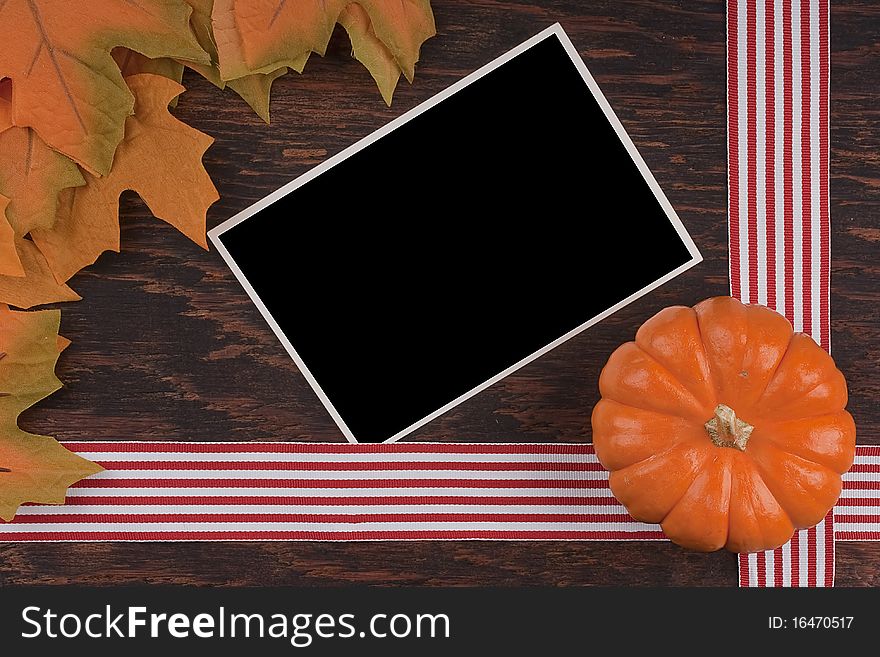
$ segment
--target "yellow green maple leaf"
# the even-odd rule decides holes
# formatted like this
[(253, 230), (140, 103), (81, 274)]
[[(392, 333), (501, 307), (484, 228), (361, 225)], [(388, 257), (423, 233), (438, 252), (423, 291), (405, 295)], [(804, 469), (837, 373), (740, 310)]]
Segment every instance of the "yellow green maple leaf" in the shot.
[(0, 80), (0, 132), (12, 126), (11, 85), (11, 80), (7, 78)]
[(133, 109), (133, 99), (111, 54), (113, 48), (123, 46), (152, 58), (171, 57), (208, 64), (209, 57), (199, 46), (189, 28), (190, 7), (182, 0), (92, 0), (76, 3), (65, 0), (4, 0), (0, 5), (0, 22), (4, 27), (5, 43), (0, 52), (0, 78), (11, 78), (14, 84), (12, 119), (16, 125), (33, 128), (48, 145), (71, 158), (89, 171), (101, 175), (109, 173), (116, 147), (123, 138), (125, 120)]
[(0, 193), (10, 200), (6, 215), (17, 236), (21, 237), (38, 228), (48, 229), (54, 224), (58, 203), (58, 195), (62, 189), (81, 185), (85, 182), (77, 166), (73, 161), (48, 147), (32, 129), (15, 127), (0, 132), (0, 153), (4, 154), (0, 160)]
[(242, 40), (239, 38), (235, 15), (233, 11), (234, 5), (233, 0), (213, 0), (213, 7), (211, 11), (211, 38), (217, 53), (216, 61), (221, 79), (227, 81), (238, 79), (254, 74), (269, 74), (280, 69), (290, 68), (299, 72), (303, 71), (311, 51), (306, 49), (285, 57), (272, 66), (263, 66), (258, 70), (250, 65), (245, 59)]
[(26, 409), (59, 389), (61, 384), (54, 372), (59, 353), (66, 343), (58, 334), (60, 311), (17, 312), (0, 305), (0, 519), (11, 521), (21, 503), (64, 504), (67, 487), (81, 479), (101, 471), (101, 467), (69, 451), (52, 438), (28, 433), (18, 427), (18, 417)]
[(98, 178), (87, 173), (85, 186), (65, 189), (60, 196), (58, 215), (52, 229), (31, 231), (31, 236), (48, 262), (58, 282), (65, 282), (79, 270), (91, 264), (106, 250), (119, 251), (120, 230), (119, 219), (119, 197), (124, 190), (132, 190), (138, 193), (156, 217), (170, 224), (201, 246), (206, 249), (206, 211), (220, 197), (202, 163), (202, 156), (213, 141), (211, 137), (177, 120), (168, 111), (169, 102), (185, 90), (173, 80), (152, 74), (138, 74), (125, 79), (136, 99), (134, 114), (126, 120), (125, 137), (118, 147), (113, 167), (108, 175)]
[[(115, 48), (112, 52), (113, 57), (116, 62), (124, 78), (133, 75), (141, 73), (149, 73), (169, 78), (181, 84), (184, 72), (184, 65), (177, 60), (169, 58), (150, 59), (141, 54), (126, 48)], [(176, 96), (168, 106), (176, 107), (178, 99)]]
[(344, 8), (340, 14), (338, 21), (346, 31), (352, 44), (352, 55), (368, 69), (376, 83), (387, 105), (391, 106), (393, 94), (398, 82), (401, 72), (400, 67), (387, 47), (376, 35), (368, 14), (361, 5), (353, 3)]
[(5, 213), (9, 205), (9, 200), (0, 193), (0, 304), (7, 304), (26, 309), (34, 306), (64, 301), (74, 301), (81, 299), (67, 284), (58, 283), (44, 256), (30, 240), (18, 236), (6, 217)]
[[(59, 302), (77, 301), (82, 298), (66, 284), (58, 282), (45, 257), (30, 239), (13, 236), (10, 244), (21, 267), (21, 274), (0, 274), (0, 303), (26, 309), (36, 306)], [(0, 232), (2, 232), (4, 222), (0, 211)], [(7, 248), (4, 243), (3, 250)]]
[[(9, 94), (0, 91), (0, 168), (0, 195), (7, 197), (6, 217), (16, 236), (21, 238), (35, 228), (50, 228), (54, 222), (57, 209), (58, 193), (64, 188), (81, 185), (85, 182), (77, 166), (73, 161), (48, 147), (32, 129), (19, 127), (11, 125), (11, 102), (7, 96), (11, 97), (11, 85), (7, 79)], [(7, 273), (0, 266), (0, 273)], [(10, 122), (3, 121), (7, 116)]]
[(284, 67), (266, 74), (253, 74), (221, 83), (231, 89), (245, 101), (264, 122), (270, 123), (270, 113), (269, 109), (271, 88), (276, 79), (287, 73), (288, 68)]
[[(295, 68), (312, 51), (323, 55), (338, 19), (351, 0), (215, 0), (213, 12), (213, 32), (218, 52), (221, 77), (227, 81), (247, 74), (271, 72), (282, 66)], [(358, 0), (357, 4), (368, 14), (373, 36), (385, 46), (407, 79), (412, 80), (421, 44), (435, 34), (435, 26), (429, 0)]]
[(6, 216), (6, 210), (10, 200), (4, 196), (0, 195), (0, 276), (9, 277), (21, 277), (25, 275), (23, 267), (15, 247), (15, 233)]
[[(227, 86), (237, 93), (265, 122), (269, 123), (269, 100), (272, 84), (279, 77), (287, 72), (287, 67), (283, 66), (269, 73), (251, 74), (227, 81), (221, 78), (220, 71), (217, 64), (218, 54), (213, 34), (212, 15), (214, 0), (185, 0), (194, 9), (190, 20), (193, 31), (202, 48), (211, 56), (212, 63), (208, 65), (196, 64), (188, 64), (191, 68), (199, 73), (217, 87), (223, 89)], [(295, 69), (300, 73), (308, 57), (304, 57)]]
[(175, 59), (167, 58), (151, 59), (130, 49), (120, 47), (113, 50), (112, 55), (119, 68), (123, 78), (140, 73), (149, 73), (166, 77), (180, 83), (183, 77), (184, 65)]
[[(197, 72), (221, 90), (228, 86), (241, 96), (264, 121), (269, 122), (269, 98), (272, 82), (287, 71), (285, 67), (269, 74), (254, 74), (227, 82), (221, 79), (216, 63), (217, 53), (213, 38), (211, 19), (213, 0), (184, 0), (194, 9), (190, 19), (190, 25), (200, 45), (211, 58), (211, 63), (205, 64), (186, 62), (186, 66)], [(115, 48), (112, 54), (124, 77), (140, 73), (153, 73), (181, 82), (183, 77), (184, 63), (170, 58), (151, 59), (125, 48)], [(176, 98), (171, 107), (176, 104)]]
[(78, 168), (70, 159), (48, 148), (32, 129), (11, 126), (11, 85), (7, 79), (0, 87), (0, 162), (0, 302), (23, 308), (61, 301), (80, 300), (79, 296), (67, 286), (56, 281), (43, 255), (24, 236), (34, 228), (49, 228), (54, 224), (59, 190), (84, 183)]

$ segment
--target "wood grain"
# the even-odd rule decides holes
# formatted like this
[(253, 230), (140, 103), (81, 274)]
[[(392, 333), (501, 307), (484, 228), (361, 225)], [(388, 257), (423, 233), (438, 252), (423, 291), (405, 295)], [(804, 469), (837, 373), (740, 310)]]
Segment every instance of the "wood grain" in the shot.
[[(263, 124), (234, 94), (221, 92), (191, 73), (176, 113), (183, 120), (217, 138), (205, 162), (223, 197), (209, 213), (209, 225), (217, 224), (552, 23), (561, 22), (702, 251), (705, 262), (423, 428), (413, 439), (485, 441), (590, 441), (588, 416), (598, 397), (596, 378), (609, 353), (653, 313), (669, 304), (687, 304), (728, 291), (726, 205), (724, 4), (716, 1), (592, 1), (434, 0), (439, 35), (424, 46), (414, 85), (402, 84), (390, 109), (385, 107), (367, 72), (351, 58), (345, 35), (338, 30), (325, 58), (314, 57), (303, 75), (289, 74), (274, 83), (271, 126)], [(58, 373), (67, 387), (22, 417), (24, 428), (68, 440), (344, 440), (334, 424), (216, 252), (205, 252), (153, 218), (135, 196), (123, 198), (122, 255), (109, 254), (72, 281), (85, 300), (64, 306), (62, 330), (74, 342), (62, 357)], [(736, 558), (729, 554), (691, 554), (666, 543), (465, 542), (386, 543), (41, 544), (0, 546), (0, 583), (145, 583), (330, 585), (344, 583), (454, 585), (736, 585)], [(880, 12), (872, 2), (843, 0), (832, 2), (832, 336), (834, 356), (849, 380), (852, 412), (860, 429), (859, 443), (878, 444), (880, 387), (880, 180), (880, 114), (873, 96), (880, 83)], [(841, 544), (838, 551), (838, 585), (880, 584), (880, 544)], [(418, 210), (377, 204), (374, 212), (396, 211), (418, 223)], [(333, 213), (332, 198), (324, 208), (303, 208), (304, 213)], [(424, 180), (425, 195), (443, 193)], [(584, 222), (610, 219), (591, 216), (585, 205)]]

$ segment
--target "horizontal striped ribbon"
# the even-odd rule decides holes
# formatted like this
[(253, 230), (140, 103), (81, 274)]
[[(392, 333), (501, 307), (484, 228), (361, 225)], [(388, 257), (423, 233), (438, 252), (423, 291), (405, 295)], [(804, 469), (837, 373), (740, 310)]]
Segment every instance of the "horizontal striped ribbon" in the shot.
[(399, 443), (380, 445), (292, 443), (82, 443), (64, 443), (67, 447), (107, 469), (71, 487), (65, 506), (26, 505), (11, 523), (0, 524), (0, 540), (17, 541), (277, 540), (549, 539), (568, 540), (614, 540), (663, 539), (659, 526), (635, 522), (609, 491), (607, 473), (598, 462), (590, 444), (499, 444)]
[(0, 524), (0, 541), (286, 540), (541, 539), (580, 540), (663, 539), (659, 526), (635, 522), (608, 489), (608, 474), (597, 461), (591, 445), (549, 444), (398, 443), (386, 445), (291, 443), (64, 443), (69, 449), (107, 468), (70, 488), (65, 506), (26, 505), (11, 523)]
[(880, 464), (880, 446), (859, 446), (857, 451), (855, 462), (851, 470), (844, 477), (846, 484), (840, 499), (834, 509), (834, 536), (837, 540), (854, 541), (880, 541)]
[[(0, 540), (14, 542), (55, 541), (185, 541), (218, 540), (247, 541), (280, 540), (367, 541), (374, 540), (664, 540), (660, 527), (634, 521), (608, 488), (608, 476), (589, 444), (510, 444), (404, 443), (369, 445), (293, 443), (65, 443), (68, 448), (103, 465), (107, 470), (71, 487), (65, 506), (25, 505), (11, 523), (0, 523)], [(880, 530), (880, 449), (860, 447), (856, 467), (845, 476), (841, 512), (845, 514), (838, 530), (867, 537)]]

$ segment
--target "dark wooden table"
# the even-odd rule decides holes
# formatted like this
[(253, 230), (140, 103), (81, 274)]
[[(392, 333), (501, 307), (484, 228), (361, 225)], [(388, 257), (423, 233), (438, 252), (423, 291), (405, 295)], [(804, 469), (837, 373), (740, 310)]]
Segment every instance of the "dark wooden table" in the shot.
[[(188, 73), (177, 116), (217, 138), (205, 162), (223, 198), (209, 212), (209, 225), (215, 225), (557, 20), (567, 31), (703, 253), (705, 262), (425, 427), (412, 439), (484, 441), (591, 441), (588, 417), (597, 398), (597, 373), (615, 347), (632, 336), (639, 324), (666, 304), (688, 304), (728, 291), (726, 210), (725, 43), (724, 3), (718, 1), (434, 0), (439, 35), (424, 46), (414, 86), (401, 85), (391, 109), (385, 108), (366, 71), (351, 58), (344, 33), (336, 32), (326, 59), (315, 56), (302, 76), (291, 74), (275, 82), (271, 126), (265, 125), (237, 98)], [(72, 281), (85, 300), (64, 306), (62, 330), (74, 342), (60, 360), (59, 374), (67, 387), (23, 416), (24, 428), (68, 440), (228, 440), (344, 441), (339, 431), (218, 255), (204, 251), (152, 218), (136, 196), (124, 197), (123, 255), (108, 254)], [(46, 544), (0, 545), (0, 583), (142, 583), (335, 585), (349, 583), (449, 585), (736, 585), (737, 564), (734, 554), (693, 554), (666, 543), (464, 542), (328, 543)], [(834, 356), (850, 382), (850, 408), (860, 428), (860, 444), (879, 443), (880, 418), (880, 183), (880, 116), (874, 91), (880, 87), (880, 11), (872, 1), (832, 1), (832, 323)], [(880, 543), (843, 543), (837, 553), (838, 585), (880, 585)], [(393, 210), (418, 223), (418, 209), (400, 207)], [(314, 212), (333, 213), (332, 198)], [(443, 193), (424, 180), (425, 195)]]

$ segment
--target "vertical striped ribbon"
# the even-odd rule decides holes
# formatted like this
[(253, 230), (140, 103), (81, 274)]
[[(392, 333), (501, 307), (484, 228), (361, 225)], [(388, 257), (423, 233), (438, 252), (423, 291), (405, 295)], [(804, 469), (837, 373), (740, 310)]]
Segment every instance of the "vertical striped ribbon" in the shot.
[[(830, 351), (829, 108), (829, 0), (728, 0), (727, 12), (728, 118), (728, 168), (731, 293), (748, 303), (762, 303), (784, 314), (798, 331), (809, 333), (823, 348)], [(744, 586), (832, 586), (834, 578), (834, 511), (817, 527), (797, 532), (790, 542), (779, 549), (740, 557), (740, 583)]]

